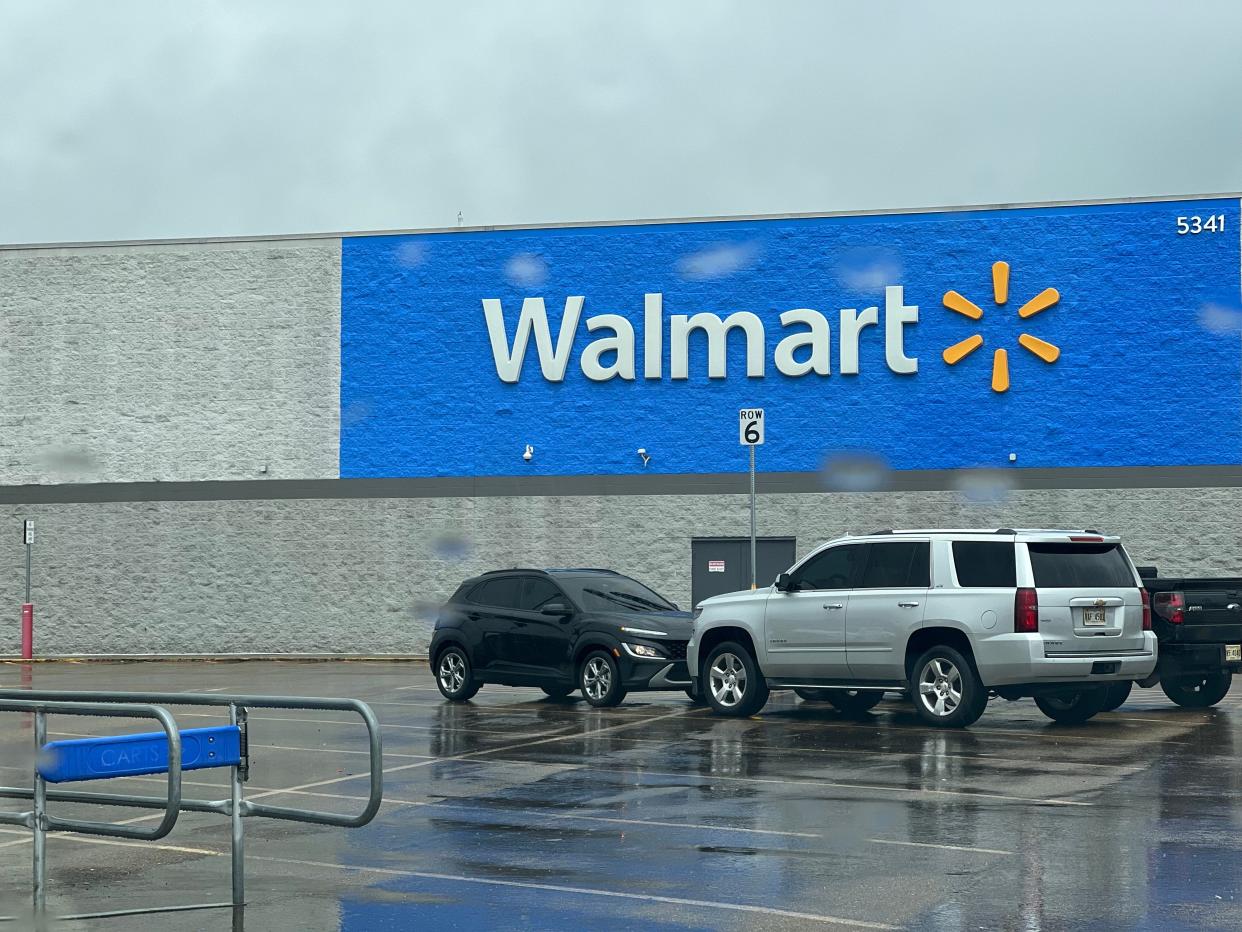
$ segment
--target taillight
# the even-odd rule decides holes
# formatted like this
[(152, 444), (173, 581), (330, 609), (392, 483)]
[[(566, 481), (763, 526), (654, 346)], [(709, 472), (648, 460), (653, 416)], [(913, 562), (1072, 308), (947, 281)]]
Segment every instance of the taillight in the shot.
[(1163, 619), (1172, 624), (1182, 624), (1185, 620), (1185, 601), (1183, 593), (1179, 591), (1168, 591), (1155, 593), (1153, 605), (1154, 611)]
[(1038, 599), (1036, 590), (1032, 588), (1020, 588), (1016, 590), (1014, 620), (1014, 630), (1018, 633), (1038, 633)]
[(1152, 631), (1151, 602), (1149, 592), (1144, 588), (1140, 588), (1140, 592), (1142, 603), (1142, 631)]

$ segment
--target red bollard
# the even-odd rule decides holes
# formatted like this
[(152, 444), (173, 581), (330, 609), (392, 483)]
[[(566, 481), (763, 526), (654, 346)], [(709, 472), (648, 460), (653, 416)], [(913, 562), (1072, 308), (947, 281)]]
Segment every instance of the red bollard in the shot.
[(33, 658), (33, 640), (34, 634), (33, 630), (34, 608), (33, 603), (23, 603), (21, 613), (21, 658), (28, 660)]

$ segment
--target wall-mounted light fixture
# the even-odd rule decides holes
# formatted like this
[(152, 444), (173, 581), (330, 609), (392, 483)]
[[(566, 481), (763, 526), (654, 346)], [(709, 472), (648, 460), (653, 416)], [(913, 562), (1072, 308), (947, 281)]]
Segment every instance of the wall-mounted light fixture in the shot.
[(648, 465), (651, 457), (647, 452), (645, 448), (638, 448), (637, 453), (642, 459), (644, 468)]
[(528, 444), (525, 447), (522, 457), (525, 461), (529, 462), (533, 459), (534, 447)]

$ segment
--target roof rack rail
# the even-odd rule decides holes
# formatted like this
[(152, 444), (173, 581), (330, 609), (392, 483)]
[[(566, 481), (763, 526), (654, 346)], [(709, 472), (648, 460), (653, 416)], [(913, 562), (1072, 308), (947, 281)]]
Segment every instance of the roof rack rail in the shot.
[(1018, 532), (1014, 529), (1010, 528), (997, 528), (994, 533), (999, 534), (1015, 534)]
[(586, 567), (553, 567), (544, 569), (543, 572), (588, 572), (605, 573), (615, 575), (622, 575), (617, 571), (610, 568)]
[(884, 529), (871, 532), (868, 536), (874, 536), (887, 535), (895, 533), (894, 529)]

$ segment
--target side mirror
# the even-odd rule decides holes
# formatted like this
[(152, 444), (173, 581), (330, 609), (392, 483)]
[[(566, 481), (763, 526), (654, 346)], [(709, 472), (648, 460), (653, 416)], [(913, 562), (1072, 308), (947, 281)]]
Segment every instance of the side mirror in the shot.
[(778, 591), (787, 592), (792, 591), (793, 586), (790, 574), (786, 572), (779, 574), (775, 582), (775, 587)]
[(573, 614), (573, 611), (566, 603), (554, 602), (545, 605), (541, 610), (541, 614), (553, 616), (567, 616)]

